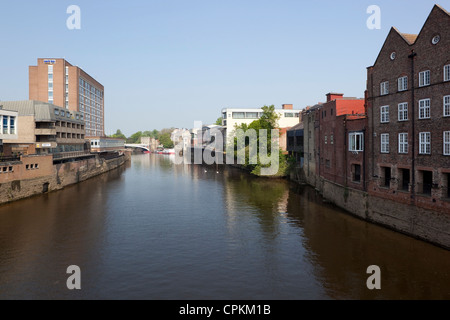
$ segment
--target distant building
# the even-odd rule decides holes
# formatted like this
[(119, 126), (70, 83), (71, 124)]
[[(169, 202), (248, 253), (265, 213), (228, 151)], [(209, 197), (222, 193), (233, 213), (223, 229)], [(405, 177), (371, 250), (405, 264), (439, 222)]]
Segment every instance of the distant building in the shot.
[(141, 137), (140, 141), (140, 145), (141, 144), (148, 146), (151, 152), (157, 150), (160, 144), (158, 140), (152, 137)]
[(418, 35), (402, 33), (395, 28), (391, 29), (374, 65), (368, 68), (367, 89), (368, 133), (368, 145), (370, 152), (368, 159), (368, 168), (370, 180), (369, 194), (384, 198), (442, 212), (450, 210), (450, 59), (449, 51), (450, 45), (450, 13), (436, 4)]
[(191, 133), (189, 130), (185, 129), (175, 129), (171, 134), (171, 140), (173, 141), (174, 145), (174, 146), (178, 146), (182, 148), (183, 150), (191, 147)]
[(302, 169), (304, 162), (304, 123), (300, 123), (295, 126), (287, 130), (287, 150), (290, 156), (293, 156)]
[(90, 144), (90, 148), (91, 152), (100, 153), (104, 152), (115, 151), (125, 149), (125, 139), (118, 138), (100, 137), (89, 137), (88, 139)]
[(17, 122), (18, 112), (16, 111), (7, 110), (3, 109), (3, 104), (2, 106), (0, 102), (0, 157), (4, 156), (8, 156), (12, 155), (13, 151), (10, 144), (3, 144), (3, 140), (13, 141), (18, 139), (18, 133)]
[[(250, 124), (261, 117), (263, 110), (261, 109), (235, 108), (226, 108), (222, 110), (224, 134), (224, 143), (227, 143), (230, 136), (235, 130), (235, 127), (244, 124)], [(287, 129), (292, 127), (299, 123), (300, 110), (294, 110), (292, 104), (284, 104), (281, 109), (275, 109), (275, 111), (280, 117), (278, 124), (280, 131), (280, 136), (279, 143), (281, 150), (286, 151), (286, 133)]]
[(104, 87), (96, 80), (80, 68), (71, 64), (64, 59), (49, 59), (39, 58), (36, 66), (29, 66), (29, 99), (47, 102), (73, 112), (80, 112), (84, 115), (85, 129), (85, 135), (93, 137), (100, 136), (104, 136)]
[(85, 150), (85, 133), (84, 122), (82, 113), (72, 111), (44, 102), (29, 100), (23, 101), (2, 101), (1, 103), (5, 109), (12, 110), (17, 112), (17, 127), (19, 127), (16, 139), (5, 139), (3, 143), (8, 143), (15, 152), (25, 154), (50, 154), (66, 152), (81, 151)]

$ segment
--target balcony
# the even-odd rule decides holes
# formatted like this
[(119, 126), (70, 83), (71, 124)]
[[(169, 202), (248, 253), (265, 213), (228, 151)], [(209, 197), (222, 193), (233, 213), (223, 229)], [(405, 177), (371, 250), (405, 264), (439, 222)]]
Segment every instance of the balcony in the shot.
[(55, 136), (56, 134), (56, 128), (36, 128), (35, 131), (35, 135), (46, 135)]

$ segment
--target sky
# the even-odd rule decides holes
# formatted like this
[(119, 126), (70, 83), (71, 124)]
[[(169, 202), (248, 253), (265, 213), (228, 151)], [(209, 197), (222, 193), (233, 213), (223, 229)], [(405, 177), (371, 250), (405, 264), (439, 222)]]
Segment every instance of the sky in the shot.
[[(336, 0), (312, 1), (290, 0), (132, 0), (125, 1), (99, 0), (7, 1), (0, 0), (0, 100), (28, 100), (28, 66), (37, 64), (37, 58), (64, 58), (72, 64), (80, 67), (105, 87), (105, 132), (109, 135), (120, 129), (127, 137), (136, 132), (170, 127), (192, 128), (197, 120), (209, 125), (221, 116), (222, 108), (259, 108), (266, 105), (294, 104), (294, 109), (301, 109), (325, 100), (326, 92), (339, 92), (351, 97), (364, 97), (367, 67), (373, 65), (391, 27), (395, 26), (403, 33), (419, 33), (435, 2), (450, 11), (450, 0), (435, 1), (425, 0)], [(66, 12), (70, 4), (80, 7), (80, 29), (69, 30), (65, 22), (71, 15)], [(373, 13), (366, 13), (371, 4), (380, 7), (381, 29), (368, 29), (367, 21)]]

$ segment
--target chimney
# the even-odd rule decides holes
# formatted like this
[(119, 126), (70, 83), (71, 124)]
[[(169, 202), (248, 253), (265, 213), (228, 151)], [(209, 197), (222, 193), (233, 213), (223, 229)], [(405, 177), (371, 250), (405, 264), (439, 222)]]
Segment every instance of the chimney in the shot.
[(293, 104), (283, 104), (282, 107), (282, 109), (287, 110), (293, 110)]
[(329, 93), (325, 96), (327, 96), (327, 102), (328, 102), (338, 99), (342, 99), (344, 95), (345, 94), (337, 93)]

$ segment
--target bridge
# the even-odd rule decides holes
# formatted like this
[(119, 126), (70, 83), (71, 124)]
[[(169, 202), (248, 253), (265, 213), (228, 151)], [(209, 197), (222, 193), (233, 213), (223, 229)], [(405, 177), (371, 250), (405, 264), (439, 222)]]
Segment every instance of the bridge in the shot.
[(128, 148), (142, 149), (142, 150), (150, 152), (151, 151), (148, 145), (140, 144), (125, 144), (125, 147)]

